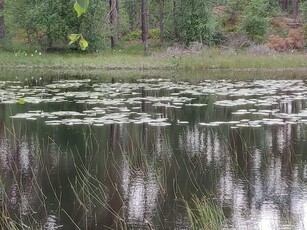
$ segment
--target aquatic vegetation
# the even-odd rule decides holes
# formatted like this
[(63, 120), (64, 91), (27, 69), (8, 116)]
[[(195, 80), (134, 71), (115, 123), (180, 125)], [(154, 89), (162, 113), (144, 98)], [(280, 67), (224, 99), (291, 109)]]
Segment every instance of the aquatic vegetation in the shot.
[[(304, 101), (304, 95), (307, 91), (305, 83), (301, 80), (258, 80), (245, 82), (241, 81), (219, 80), (220, 81), (207, 80), (196, 85), (186, 82), (172, 82), (167, 79), (147, 79), (139, 80), (135, 83), (101, 83), (88, 79), (81, 80), (62, 80), (40, 87), (22, 87), (20, 82), (1, 81), (2, 89), (0, 93), (1, 104), (13, 104), (15, 99), (20, 104), (26, 104), (52, 104), (56, 103), (79, 104), (87, 107), (84, 111), (51, 111), (29, 112), (18, 114), (13, 114), (11, 118), (34, 120), (42, 117), (48, 125), (55, 125), (92, 124), (98, 126), (103, 124), (130, 123), (147, 123), (154, 126), (170, 124), (168, 117), (162, 123), (153, 118), (156, 110), (165, 109), (182, 109), (186, 107), (206, 107), (209, 103), (200, 103), (199, 98), (208, 96), (215, 97), (214, 106), (223, 108), (236, 109), (232, 114), (234, 118), (238, 116), (248, 116), (253, 123), (270, 125), (274, 123), (266, 120), (267, 118), (278, 119), (282, 117), (284, 122), (295, 121), (299, 123), (306, 115), (304, 110), (293, 113), (284, 113), (283, 108), (295, 102)], [(159, 96), (154, 92), (166, 91), (170, 96)], [(226, 123), (215, 120), (211, 122), (211, 126)], [(146, 119), (135, 110), (148, 115)], [(252, 117), (259, 118), (253, 121)], [(242, 127), (247, 124), (238, 124)], [(204, 122), (199, 125), (206, 125)], [(246, 105), (250, 109), (245, 109)]]
[(197, 229), (222, 229), (223, 225), (224, 225), (223, 221), (226, 219), (222, 209), (215, 201), (210, 198), (204, 196), (203, 198), (193, 197), (192, 201), (190, 202), (184, 202), (186, 206), (189, 219), (191, 223), (191, 228), (196, 230)]
[[(307, 86), (304, 80), (254, 80), (250, 81), (228, 80), (206, 80), (197, 83), (148, 78), (127, 82), (102, 82), (96, 79), (50, 81), (47, 85), (30, 85), (15, 81), (0, 81), (0, 163), (2, 190), (4, 213), (6, 226), (34, 226), (38, 228), (47, 225), (55, 229), (63, 226), (79, 229), (98, 229), (102, 226), (115, 229), (144, 228), (161, 228), (228, 229), (261, 224), (261, 220), (277, 222), (284, 202), (292, 208), (285, 217), (303, 219), (296, 215), (297, 210), (303, 210), (292, 202), (297, 199), (304, 200), (304, 149), (306, 144), (307, 112), (306, 104)], [(264, 218), (267, 209), (271, 213), (272, 221)], [(290, 223), (278, 222), (276, 226), (283, 227)], [(38, 210), (43, 210), (44, 217), (37, 217)], [(12, 209), (13, 205), (10, 200), (15, 200), (18, 208)], [(288, 194), (291, 199), (284, 199), (284, 194)], [(25, 104), (18, 103), (21, 98)]]

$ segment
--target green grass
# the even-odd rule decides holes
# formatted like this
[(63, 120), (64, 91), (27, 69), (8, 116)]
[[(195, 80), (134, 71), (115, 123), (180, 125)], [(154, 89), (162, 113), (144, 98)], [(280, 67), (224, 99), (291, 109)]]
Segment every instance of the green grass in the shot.
[(156, 47), (155, 52), (146, 56), (142, 54), (142, 49), (137, 45), (132, 45), (115, 51), (109, 50), (102, 53), (76, 53), (52, 54), (43, 52), (39, 56), (39, 51), (27, 52), (23, 51), (9, 52), (0, 52), (0, 79), (5, 80), (16, 79), (20, 80), (38, 77), (42, 77), (46, 78), (50, 77), (73, 78), (77, 77), (86, 78), (96, 78), (108, 80), (115, 79), (129, 80), (145, 77), (162, 77), (198, 81), (204, 79), (240, 79), (244, 80), (251, 79), (265, 79), (306, 78), (307, 67), (306, 54), (302, 53), (293, 53), (269, 55), (258, 55), (254, 56), (243, 53), (234, 54), (225, 53), (221, 53), (216, 49), (211, 48), (204, 53), (179, 56), (174, 56), (166, 55)]
[(201, 199), (193, 195), (192, 202), (190, 202), (184, 201), (186, 207), (189, 220), (191, 225), (191, 229), (206, 229), (210, 230), (217, 229), (222, 229), (223, 223), (224, 222), (226, 218), (223, 212), (222, 207), (217, 204), (211, 198), (204, 197)]
[(84, 70), (91, 70), (95, 69), (104, 70), (112, 70), (116, 69), (129, 70), (176, 70), (180, 71), (193, 70), (220, 69), (277, 69), (300, 68), (307, 68), (306, 54), (302, 53), (294, 53), (267, 55), (258, 55), (254, 56), (243, 53), (236, 54), (220, 53), (216, 48), (212, 48), (200, 54), (178, 55), (171, 56), (159, 51), (146, 56), (143, 55), (141, 48), (136, 45), (116, 50), (110, 50), (100, 53), (84, 53), (62, 54), (53, 54), (34, 52), (17, 51), (15, 52), (0, 52), (0, 68), (22, 68), (35, 69), (39, 68), (65, 70), (65, 69)]
[(144, 56), (142, 44), (137, 43), (118, 47), (116, 50), (107, 49), (98, 53), (79, 52), (67, 53), (46, 53), (34, 47), (23, 47), (14, 45), (5, 49), (2, 47), (0, 53), (0, 67), (1, 73), (0, 77), (2, 80), (13, 79), (28, 79), (34, 77), (53, 77), (57, 76), (66, 77), (96, 77), (109, 79), (116, 78), (134, 79), (142, 77), (162, 77), (193, 80), (227, 78), (243, 79), (276, 78), (306, 78), (307, 65), (306, 58), (306, 54), (297, 52), (295, 53), (289, 53), (265, 55), (249, 55), (244, 51), (228, 53), (222, 51), (216, 47), (210, 48), (200, 53), (177, 55), (168, 55), (165, 47), (152, 43), (150, 49), (150, 54)]

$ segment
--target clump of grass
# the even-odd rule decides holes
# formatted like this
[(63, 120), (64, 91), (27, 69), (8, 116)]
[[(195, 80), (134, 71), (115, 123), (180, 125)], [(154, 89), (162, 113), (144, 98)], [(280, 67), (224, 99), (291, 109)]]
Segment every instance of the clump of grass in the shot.
[(201, 199), (195, 196), (194, 195), (191, 202), (184, 201), (188, 216), (191, 226), (192, 229), (221, 229), (223, 225), (224, 220), (226, 219), (222, 209), (212, 198), (204, 197)]
[(17, 222), (11, 219), (10, 216), (9, 211), (8, 213), (7, 205), (2, 202), (1, 206), (0, 219), (0, 228), (3, 229), (17, 230), (21, 228), (20, 227)]

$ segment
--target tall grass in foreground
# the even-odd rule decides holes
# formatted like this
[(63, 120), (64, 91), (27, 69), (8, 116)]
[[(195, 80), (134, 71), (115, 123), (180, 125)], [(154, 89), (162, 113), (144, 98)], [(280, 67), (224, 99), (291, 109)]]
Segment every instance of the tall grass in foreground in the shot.
[[(101, 150), (96, 136), (91, 129), (89, 135), (84, 134), (84, 149), (81, 153), (77, 148), (57, 146), (56, 153), (60, 163), (69, 164), (64, 170), (68, 170), (74, 176), (68, 176), (59, 188), (57, 180), (64, 176), (58, 172), (59, 165), (51, 167), (46, 159), (49, 155), (49, 147), (57, 144), (49, 137), (47, 142), (41, 143), (36, 137), (37, 147), (35, 153), (36, 158), (31, 167), (32, 172), (26, 183), (14, 164), (10, 167), (12, 181), (5, 177), (5, 171), (1, 176), (1, 194), (3, 198), (1, 205), (2, 210), (0, 218), (2, 229), (46, 229), (47, 218), (50, 213), (50, 203), (54, 203), (51, 212), (57, 218), (53, 229), (132, 229), (136, 228), (151, 229), (168, 228), (169, 224), (164, 222), (166, 213), (171, 211), (172, 215), (177, 215), (176, 207), (182, 205), (183, 213), (179, 213), (187, 220), (187, 224), (194, 229), (217, 229), (221, 227), (224, 219), (223, 212), (213, 198), (201, 198), (206, 196), (204, 189), (200, 183), (193, 169), (205, 171), (201, 164), (202, 159), (192, 159), (188, 156), (175, 155), (169, 139), (166, 134), (161, 137), (163, 141), (162, 152), (154, 147), (149, 151), (152, 140), (145, 140), (141, 138), (131, 139), (127, 141), (130, 148), (122, 148), (118, 153), (114, 147), (108, 148), (108, 153), (101, 157)], [(122, 171), (123, 162), (128, 165), (130, 174), (142, 174), (145, 182), (154, 178), (158, 188), (156, 208), (158, 213), (154, 220), (144, 219), (144, 223), (135, 223), (128, 217), (126, 209), (127, 200), (122, 191)], [(26, 214), (19, 208), (12, 210), (9, 200), (10, 196), (6, 188), (12, 184), (16, 185), (18, 194), (24, 194), (29, 186), (36, 195), (38, 201), (34, 204), (30, 204)], [(11, 136), (13, 145), (19, 145), (23, 138), (16, 128), (6, 135)], [(174, 205), (172, 210), (164, 210), (169, 203)], [(182, 181), (181, 177), (188, 172), (187, 181)], [(188, 194), (193, 194), (196, 190), (201, 191), (191, 198)], [(70, 205), (65, 204), (67, 197), (71, 200)], [(114, 198), (119, 205), (115, 207), (112, 202)], [(190, 188), (194, 188), (192, 192), (184, 191)], [(123, 143), (117, 143), (121, 148)], [(65, 186), (70, 189), (64, 191)], [(70, 193), (65, 195), (65, 191)]]
[(5, 204), (2, 203), (1, 205), (0, 224), (1, 229), (5, 229), (16, 230), (20, 229), (21, 226), (15, 221), (11, 218), (9, 213)]
[(192, 229), (198, 230), (199, 229), (206, 229), (210, 230), (221, 229), (223, 225), (226, 218), (225, 217), (222, 209), (215, 201), (210, 198), (205, 197), (201, 198), (199, 198), (195, 196), (194, 195), (191, 202), (184, 201), (186, 207), (189, 220), (190, 220)]
[[(153, 171), (159, 186), (159, 195), (160, 202), (158, 208), (162, 213), (159, 222), (161, 227), (169, 227), (164, 225), (162, 218), (164, 219), (163, 212), (163, 202), (169, 198), (174, 196), (174, 208), (173, 212), (177, 213), (176, 206), (183, 208), (185, 217), (189, 228), (196, 229), (220, 229), (224, 226), (226, 218), (221, 207), (216, 199), (214, 194), (210, 191), (205, 189), (197, 177), (197, 174), (201, 172), (205, 174), (206, 168), (202, 164), (203, 161), (202, 156), (194, 157), (190, 158), (186, 152), (181, 155), (175, 154), (168, 136), (162, 133), (162, 144), (163, 154), (159, 154), (159, 150), (154, 148), (152, 155), (145, 150), (143, 140), (134, 142), (137, 143), (131, 153), (123, 151), (123, 156), (127, 161), (131, 170), (136, 171), (141, 170), (145, 175)], [(213, 183), (216, 180), (219, 172), (214, 170), (207, 175)], [(187, 181), (182, 181), (182, 176), (186, 177)], [(135, 153), (140, 153), (136, 155)]]

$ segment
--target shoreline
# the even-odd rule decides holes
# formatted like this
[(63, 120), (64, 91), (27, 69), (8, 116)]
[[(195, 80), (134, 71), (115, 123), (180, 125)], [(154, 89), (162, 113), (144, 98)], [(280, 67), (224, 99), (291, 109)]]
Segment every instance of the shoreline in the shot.
[(69, 75), (108, 76), (116, 76), (124, 78), (127, 76), (149, 76), (174, 77), (180, 79), (187, 79), (192, 80), (214, 78), (222, 79), (227, 78), (251, 79), (266, 78), (298, 78), (307, 79), (307, 55), (304, 53), (285, 53), (273, 55), (264, 55), (252, 56), (242, 53), (237, 55), (225, 54), (213, 54), (211, 49), (211, 52), (175, 57), (165, 57), (161, 58), (151, 55), (145, 56), (140, 54), (134, 55), (113, 53), (99, 54), (47, 54), (28, 56), (16, 55), (10, 52), (0, 52), (0, 81), (6, 75), (14, 75), (14, 71), (17, 75), (38, 74), (57, 75), (65, 74)]

